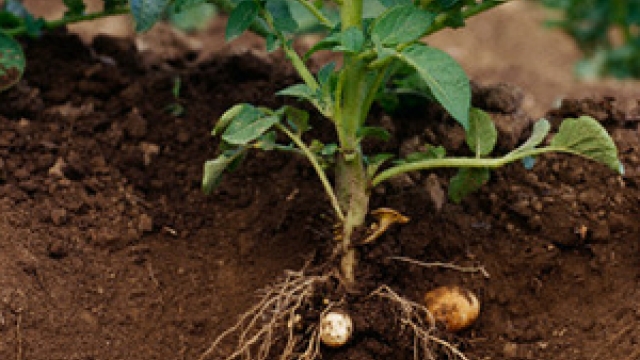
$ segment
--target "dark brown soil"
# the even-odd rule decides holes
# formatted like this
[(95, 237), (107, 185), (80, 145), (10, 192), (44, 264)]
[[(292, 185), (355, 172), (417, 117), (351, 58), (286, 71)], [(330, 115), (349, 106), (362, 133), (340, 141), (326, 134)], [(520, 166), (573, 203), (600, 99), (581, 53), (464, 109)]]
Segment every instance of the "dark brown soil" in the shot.
[[(278, 153), (255, 153), (208, 198), (199, 191), (203, 161), (215, 155), (215, 143), (208, 135), (216, 118), (233, 103), (244, 102), (270, 106), (280, 105), (273, 92), (297, 80), (277, 56), (270, 58), (251, 52), (239, 56), (222, 52), (210, 60), (192, 66), (188, 57), (147, 68), (128, 41), (97, 37), (89, 49), (69, 35), (57, 34), (25, 44), (29, 65), (24, 81), (0, 96), (0, 359), (196, 359), (210, 342), (256, 301), (259, 289), (281, 277), (286, 269), (299, 270), (310, 258), (319, 261), (331, 244), (331, 209), (311, 168), (304, 160)], [(516, 163), (494, 173), (488, 185), (459, 205), (441, 201), (450, 172), (419, 174), (375, 189), (372, 207), (393, 207), (412, 218), (363, 250), (359, 276), (367, 288), (384, 283), (411, 300), (420, 301), (427, 290), (442, 284), (461, 284), (477, 292), (483, 307), (478, 323), (456, 336), (442, 335), (474, 359), (640, 359), (640, 223), (640, 170), (638, 118), (609, 98), (569, 103), (549, 114), (551, 119), (590, 112), (612, 131), (627, 171), (622, 177), (595, 163), (560, 155), (541, 158), (531, 172)], [(326, 359), (412, 359), (410, 344), (395, 319), (396, 309), (379, 300), (351, 294), (348, 307), (356, 314), (356, 336), (346, 349), (322, 351)], [(377, 111), (376, 120), (393, 130), (394, 137), (386, 148), (401, 153), (417, 139), (435, 142), (449, 134), (445, 143), (452, 151), (462, 151), (460, 137), (451, 122), (432, 124), (423, 119), (442, 115), (427, 106), (390, 120)], [(531, 121), (519, 105), (519, 97), (510, 86), (490, 86), (478, 85), (475, 102), (490, 109), (501, 127), (501, 152), (513, 147)], [(425, 262), (443, 262), (466, 266), (484, 266), (490, 275), (420, 267), (388, 258), (397, 255)], [(183, 117), (172, 116), (165, 108), (177, 102), (186, 109)], [(171, 96), (174, 77), (179, 76), (183, 85), (179, 100)], [(326, 136), (318, 124), (315, 135)]]

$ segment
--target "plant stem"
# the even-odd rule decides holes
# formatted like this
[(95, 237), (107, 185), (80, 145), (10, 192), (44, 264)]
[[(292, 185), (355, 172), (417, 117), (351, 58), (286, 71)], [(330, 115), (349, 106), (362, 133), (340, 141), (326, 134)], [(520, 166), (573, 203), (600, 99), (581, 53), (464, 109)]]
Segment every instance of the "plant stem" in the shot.
[(342, 253), (341, 266), (341, 272), (347, 284), (353, 284), (355, 280), (356, 252), (352, 245), (352, 239), (355, 229), (363, 225), (368, 211), (369, 197), (366, 173), (363, 164), (362, 154), (357, 153), (355, 157), (348, 159), (341, 153), (338, 159), (336, 168), (337, 178), (336, 183), (339, 199), (342, 205), (346, 207), (348, 211), (346, 218), (343, 224), (343, 228), (341, 248)]
[[(63, 26), (74, 23), (96, 19), (110, 16), (121, 15), (130, 13), (129, 7), (120, 7), (107, 11), (103, 11), (80, 15), (65, 16), (64, 18), (45, 22), (44, 29), (51, 30)], [(21, 25), (21, 26), (4, 31), (7, 35), (14, 36), (24, 35), (28, 33), (26, 25)]]
[(269, 26), (278, 37), (286, 56), (289, 60), (307, 86), (309, 86), (314, 91), (320, 87), (317, 81), (302, 59), (292, 47), (291, 47), (289, 42), (282, 32), (278, 31), (275, 27), (273, 18), (268, 11), (264, 11), (263, 16)]
[(549, 152), (560, 152), (571, 153), (575, 155), (582, 156), (582, 154), (570, 150), (564, 147), (549, 147), (538, 148), (507, 154), (504, 157), (488, 159), (463, 157), (455, 158), (432, 159), (407, 163), (395, 166), (381, 172), (372, 179), (371, 186), (376, 186), (382, 182), (400, 174), (414, 171), (431, 169), (436, 168), (483, 168), (494, 169), (524, 158), (538, 155)]
[(388, 75), (390, 63), (377, 70), (378, 72), (374, 81), (371, 85), (367, 94), (363, 102), (363, 113), (368, 114), (371, 107), (376, 98), (379, 89), (382, 85)]
[(343, 31), (348, 29), (352, 27), (356, 27), (361, 28), (362, 24), (363, 4), (363, 0), (345, 0), (341, 5), (340, 14), (341, 12), (342, 28)]
[(305, 0), (297, 0), (297, 2), (301, 4), (303, 6), (323, 25), (329, 28), (333, 28), (333, 23), (328, 19), (312, 4), (309, 1)]
[[(485, 0), (480, 3), (477, 3), (466, 8), (462, 11), (462, 15), (465, 20), (469, 18), (484, 12), (490, 9), (508, 2), (512, 1), (514, 0)], [(429, 29), (423, 36), (427, 36), (439, 31), (447, 27), (447, 16), (437, 18)]]
[[(343, 226), (341, 249), (342, 253), (341, 264), (341, 273), (347, 285), (352, 285), (355, 281), (356, 251), (352, 245), (352, 238), (356, 229), (364, 224), (368, 206), (369, 198), (366, 173), (363, 158), (357, 137), (357, 132), (367, 112), (363, 106), (369, 92), (366, 76), (366, 64), (354, 56), (346, 55), (344, 61), (344, 65), (339, 77), (336, 95), (336, 116), (335, 121), (340, 143), (341, 151), (338, 157), (336, 167), (336, 184), (338, 199), (341, 206), (348, 211)], [(362, 28), (363, 0), (345, 0), (341, 5), (342, 31), (353, 27)]]
[(326, 175), (326, 174), (318, 162), (315, 156), (306, 145), (299, 136), (293, 133), (284, 126), (280, 124), (276, 124), (277, 128), (284, 133), (296, 144), (311, 163), (319, 178), (328, 196), (336, 214), (336, 215), (341, 222), (345, 222), (345, 217), (340, 205), (337, 197), (334, 192), (331, 184)]

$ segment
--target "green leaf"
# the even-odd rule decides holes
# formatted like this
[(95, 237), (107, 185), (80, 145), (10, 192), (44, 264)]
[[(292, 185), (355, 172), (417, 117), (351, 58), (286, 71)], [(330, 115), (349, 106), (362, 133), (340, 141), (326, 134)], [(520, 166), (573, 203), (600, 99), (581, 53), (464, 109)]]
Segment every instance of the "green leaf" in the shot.
[(396, 6), (387, 11), (378, 18), (374, 23), (371, 32), (371, 37), (377, 37), (382, 45), (393, 46), (399, 44), (412, 42), (420, 39), (433, 23), (434, 15), (419, 8), (413, 5)]
[(236, 165), (236, 161), (241, 158), (245, 151), (245, 148), (229, 150), (220, 155), (215, 159), (206, 161), (204, 167), (202, 183), (202, 191), (207, 195), (211, 193), (220, 183), (225, 170), (229, 170)]
[(268, 131), (260, 137), (255, 145), (256, 147), (266, 151), (270, 151), (276, 149), (278, 146), (277, 141), (276, 143), (277, 137), (277, 133), (274, 131)]
[(486, 156), (492, 152), (497, 142), (497, 131), (492, 119), (488, 113), (476, 108), (471, 108), (469, 120), (469, 128), (466, 134), (466, 140), (467, 144), (477, 157)]
[(208, 0), (175, 0), (173, 3), (173, 8), (176, 13), (179, 13), (191, 9), (189, 8), (197, 7), (208, 2)]
[(338, 145), (334, 143), (330, 143), (323, 146), (319, 153), (321, 155), (326, 157), (335, 155), (338, 151), (339, 149)]
[[(44, 19), (40, 18), (36, 19), (23, 5), (19, 0), (6, 0), (3, 6), (2, 5), (3, 12), (13, 15), (14, 19), (10, 19), (7, 15), (2, 16), (11, 23), (15, 23), (15, 17), (18, 18), (18, 23), (24, 26), (27, 35), (31, 37), (36, 38), (40, 36), (42, 30), (46, 23)], [(3, 27), (7, 30), (9, 28)]]
[(521, 145), (517, 148), (512, 151), (509, 155), (530, 150), (535, 148), (543, 142), (548, 134), (551, 128), (550, 122), (545, 119), (541, 119), (534, 124), (531, 136)]
[(442, 8), (447, 9), (452, 7), (457, 3), (461, 1), (459, 0), (437, 0), (437, 1)]
[(423, 44), (415, 44), (408, 47), (396, 55), (401, 60), (416, 70), (423, 81), (427, 84), (436, 100), (467, 130), (469, 127), (469, 114), (471, 98), (471, 90), (469, 80), (461, 66), (452, 57), (440, 50), (429, 47)]
[(236, 104), (225, 112), (220, 118), (217, 122), (211, 134), (212, 136), (216, 136), (220, 134), (225, 131), (231, 122), (237, 117), (259, 117), (261, 113), (256, 108), (249, 104)]
[(618, 159), (616, 146), (610, 136), (598, 121), (589, 116), (582, 116), (579, 118), (573, 118), (565, 119), (561, 124), (558, 132), (551, 141), (550, 146), (558, 150), (568, 152), (588, 158), (602, 163), (617, 172), (622, 172), (622, 165)]
[(455, 176), (450, 180), (450, 184), (448, 190), (448, 195), (451, 200), (456, 203), (460, 203), (463, 198), (482, 187), (490, 178), (490, 173), (489, 169), (481, 168), (461, 168)]
[(128, 0), (104, 0), (104, 7), (105, 11), (109, 11), (122, 7), (126, 6)]
[(14, 39), (0, 30), (0, 92), (16, 84), (20, 79), (25, 70), (26, 60), (20, 44)]
[(272, 15), (274, 21), (274, 25), (277, 31), (285, 33), (295, 33), (299, 27), (298, 23), (294, 17), (291, 12), (291, 8), (286, 0), (269, 0), (266, 4), (266, 8), (268, 12)]
[(0, 10), (0, 29), (11, 29), (19, 27), (22, 24), (23, 20), (19, 17), (7, 11), (2, 10), (1, 12)]
[(336, 64), (335, 62), (329, 62), (320, 69), (317, 74), (317, 79), (319, 84), (323, 85), (328, 83), (331, 77), (334, 73), (334, 71)]
[(341, 43), (341, 36), (340, 32), (334, 32), (336, 33), (331, 33), (324, 38), (319, 41), (306, 52), (303, 58), (306, 62), (312, 55), (318, 51), (325, 50), (333, 49)]
[(246, 145), (257, 139), (270, 129), (281, 120), (277, 115), (271, 115), (269, 116), (261, 116), (257, 117), (251, 116), (244, 117), (240, 116), (236, 117), (223, 134), (222, 136), (222, 140), (229, 144), (236, 145)]
[(258, 16), (259, 12), (259, 7), (257, 3), (252, 0), (247, 0), (239, 3), (231, 12), (229, 16), (225, 33), (225, 37), (226, 41), (231, 41), (248, 29)]
[(310, 87), (305, 84), (295, 84), (277, 92), (276, 95), (281, 96), (289, 96), (298, 98), (310, 101), (314, 101), (316, 98), (316, 94)]
[(29, 36), (36, 38), (41, 36), (42, 30), (46, 24), (45, 20), (41, 18), (36, 19), (30, 15), (24, 18), (25, 23), (26, 31)]
[(351, 27), (343, 32), (341, 35), (341, 46), (336, 50), (354, 53), (361, 51), (365, 41), (364, 36), (361, 29), (355, 27)]
[(362, 30), (355, 27), (351, 27), (343, 32), (335, 31), (331, 33), (323, 39), (318, 42), (308, 51), (304, 54), (304, 59), (307, 60), (316, 52), (322, 50), (330, 50), (340, 52), (356, 53), (361, 51), (365, 43), (365, 39)]
[(65, 12), (65, 16), (83, 15), (85, 9), (86, 8), (83, 0), (63, 0), (64, 3), (68, 10)]
[(267, 34), (266, 39), (266, 51), (270, 53), (278, 49), (281, 45), (278, 37), (274, 34), (269, 33), (271, 34)]
[(143, 32), (149, 30), (155, 23), (161, 19), (171, 0), (130, 0), (130, 4), (131, 12), (135, 21), (135, 32)]
[(390, 7), (400, 5), (412, 4), (414, 2), (411, 0), (380, 0), (381, 3), (385, 6), (389, 8)]
[(363, 0), (363, 13), (362, 15), (363, 19), (372, 19), (377, 18), (389, 8), (380, 0)]
[[(318, 29), (325, 29), (333, 27), (320, 22), (313, 13), (298, 0), (286, 0), (291, 16), (295, 21), (297, 28), (296, 32), (317, 32)], [(324, 14), (327, 19), (331, 19), (331, 10), (324, 12)], [(318, 7), (314, 5), (316, 9), (321, 10), (323, 6)], [(306, 0), (304, 1), (311, 2)], [(319, 12), (323, 13), (323, 11)]]
[(289, 106), (284, 107), (284, 111), (287, 121), (293, 130), (299, 135), (307, 131), (311, 128), (309, 125), (309, 115), (306, 111)]
[[(185, 4), (179, 9), (175, 4), (171, 8), (169, 14), (169, 19), (172, 25), (181, 30), (186, 31), (192, 31), (204, 29), (209, 23), (212, 18), (217, 15), (217, 9), (215, 5), (204, 2), (204, 0), (191, 0), (194, 4)], [(203, 1), (196, 4), (197, 1)]]

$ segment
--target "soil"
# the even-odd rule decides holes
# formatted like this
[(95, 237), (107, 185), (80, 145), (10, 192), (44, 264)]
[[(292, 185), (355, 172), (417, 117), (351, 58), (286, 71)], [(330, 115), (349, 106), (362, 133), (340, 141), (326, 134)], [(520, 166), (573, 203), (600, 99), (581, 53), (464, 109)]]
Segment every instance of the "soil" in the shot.
[[(216, 141), (208, 136), (216, 118), (233, 103), (244, 102), (276, 107), (284, 101), (271, 94), (297, 80), (280, 56), (220, 47), (211, 57), (189, 52), (158, 60), (138, 53), (132, 41), (97, 35), (88, 46), (76, 36), (56, 31), (39, 40), (24, 42), (29, 66), (21, 84), (0, 95), (0, 359), (197, 359), (214, 339), (257, 300), (261, 289), (282, 277), (286, 269), (299, 270), (308, 263), (322, 263), (332, 244), (331, 209), (311, 168), (303, 159), (280, 153), (254, 153), (208, 197), (199, 190), (203, 162), (215, 155)], [(527, 88), (525, 83), (513, 84), (520, 67), (482, 77), (480, 66), (469, 71), (476, 82), (473, 102), (491, 112), (501, 132), (498, 152), (507, 151), (524, 137), (534, 118), (544, 113), (555, 123), (562, 117), (592, 114), (613, 134), (627, 173), (620, 177), (601, 165), (573, 157), (552, 155), (540, 158), (532, 171), (517, 163), (495, 172), (487, 186), (458, 205), (444, 200), (450, 171), (425, 173), (399, 179), (375, 189), (371, 207), (392, 207), (411, 217), (411, 222), (394, 228), (377, 241), (363, 248), (359, 271), (363, 293), (346, 295), (355, 318), (355, 337), (347, 347), (336, 350), (323, 349), (323, 359), (412, 359), (410, 338), (396, 320), (397, 310), (382, 300), (361, 295), (383, 283), (411, 300), (421, 302), (425, 292), (439, 285), (461, 285), (476, 292), (483, 306), (479, 320), (469, 329), (455, 335), (440, 334), (472, 359), (640, 359), (640, 214), (640, 117), (634, 103), (637, 89), (628, 83), (611, 93), (611, 82), (584, 85), (601, 96), (564, 102), (562, 107), (552, 109), (550, 101), (567, 93), (582, 94), (582, 90), (551, 91), (547, 86)], [(372, 119), (393, 132), (390, 143), (370, 145), (400, 154), (421, 141), (438, 142), (447, 133), (445, 145), (454, 152), (465, 152), (455, 124), (434, 106), (422, 104), (391, 119), (376, 108)], [(424, 268), (391, 257), (483, 267), (490, 276), (441, 268)], [(178, 100), (170, 94), (176, 76), (183, 83)], [(166, 107), (177, 103), (185, 109), (181, 117), (172, 115)], [(314, 136), (328, 136), (328, 130), (318, 123)], [(487, 36), (495, 30), (474, 31), (472, 36)], [(512, 7), (494, 16), (514, 16)], [(336, 297), (329, 287), (318, 297)]]

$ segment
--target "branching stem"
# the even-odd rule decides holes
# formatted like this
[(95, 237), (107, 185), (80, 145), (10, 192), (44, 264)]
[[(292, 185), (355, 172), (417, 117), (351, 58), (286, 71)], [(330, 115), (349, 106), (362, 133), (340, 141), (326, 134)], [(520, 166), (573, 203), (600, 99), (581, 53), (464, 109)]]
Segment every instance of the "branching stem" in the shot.
[(302, 79), (309, 88), (314, 91), (319, 88), (319, 84), (311, 72), (302, 59), (292, 47), (287, 39), (282, 32), (279, 31), (275, 28), (273, 16), (267, 11), (263, 11), (263, 16), (269, 26), (277, 36), (281, 44), (286, 56)]
[(371, 185), (375, 186), (395, 176), (408, 172), (438, 168), (483, 168), (494, 169), (524, 158), (538, 155), (549, 152), (561, 152), (570, 153), (581, 156), (581, 154), (563, 147), (551, 147), (537, 148), (515, 153), (510, 153), (502, 157), (486, 159), (482, 158), (471, 158), (463, 157), (451, 158), (433, 159), (411, 162), (395, 166), (381, 172), (372, 179)]
[(307, 9), (320, 23), (328, 28), (333, 28), (334, 24), (328, 19), (312, 4), (309, 1), (305, 0), (297, 0), (298, 4), (299, 3)]
[[(462, 12), (462, 18), (467, 19), (482, 13), (490, 9), (495, 7), (509, 2), (514, 0), (485, 0), (480, 3), (477, 3), (466, 8)], [(429, 29), (423, 36), (427, 36), (437, 32), (447, 27), (448, 27), (447, 20), (448, 20), (446, 16), (436, 19), (433, 24)]]
[(341, 208), (336, 195), (330, 182), (321, 166), (318, 162), (315, 156), (308, 147), (297, 134), (295, 134), (281, 124), (276, 124), (276, 127), (290, 138), (299, 148), (312, 165), (318, 176), (323, 186), (325, 191), (329, 198), (336, 215), (341, 222), (346, 218)]

